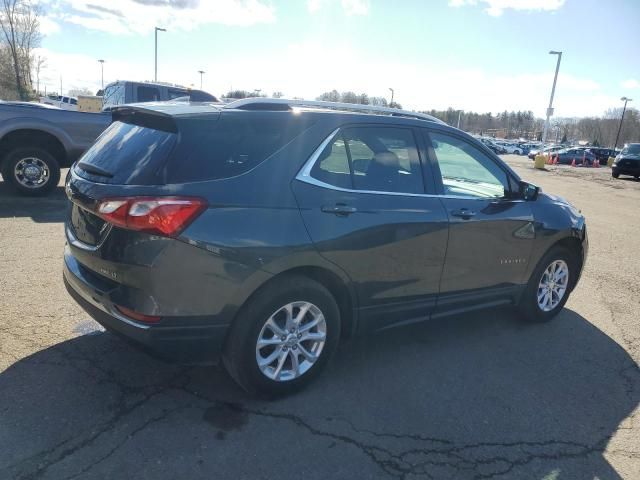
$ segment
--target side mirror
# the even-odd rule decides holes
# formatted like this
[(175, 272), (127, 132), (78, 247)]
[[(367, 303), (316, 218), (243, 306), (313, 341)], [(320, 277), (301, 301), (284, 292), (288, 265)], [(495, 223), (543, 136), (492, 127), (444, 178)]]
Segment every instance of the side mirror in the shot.
[(523, 199), (527, 201), (534, 201), (537, 199), (540, 189), (538, 186), (525, 182), (521, 182), (520, 187), (521, 194)]

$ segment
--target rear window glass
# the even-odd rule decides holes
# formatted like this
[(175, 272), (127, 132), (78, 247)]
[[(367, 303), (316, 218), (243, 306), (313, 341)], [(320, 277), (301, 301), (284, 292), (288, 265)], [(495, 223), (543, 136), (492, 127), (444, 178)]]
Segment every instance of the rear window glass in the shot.
[(180, 183), (227, 178), (242, 174), (257, 166), (300, 134), (310, 126), (309, 119), (286, 112), (276, 114), (272, 112), (232, 113), (223, 113), (216, 122), (199, 119), (184, 119), (179, 122), (180, 142), (167, 167), (167, 183)]
[(177, 139), (176, 134), (121, 122), (114, 122), (98, 139), (94, 144), (81, 158), (76, 169), (78, 174), (91, 180), (102, 183), (150, 185), (163, 183), (161, 176), (161, 171)]

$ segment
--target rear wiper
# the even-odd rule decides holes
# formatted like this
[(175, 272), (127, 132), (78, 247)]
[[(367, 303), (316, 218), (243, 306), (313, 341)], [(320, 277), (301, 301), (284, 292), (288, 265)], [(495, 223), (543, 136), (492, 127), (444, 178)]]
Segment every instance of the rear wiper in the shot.
[(113, 178), (113, 173), (110, 172), (99, 167), (81, 162), (79, 164), (78, 162), (78, 167), (85, 171), (89, 173), (91, 173), (109, 178)]

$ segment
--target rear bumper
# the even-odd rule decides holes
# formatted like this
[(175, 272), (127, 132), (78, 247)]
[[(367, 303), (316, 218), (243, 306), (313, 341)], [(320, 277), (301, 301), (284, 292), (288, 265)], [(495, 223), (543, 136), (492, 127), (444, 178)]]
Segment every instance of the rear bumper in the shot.
[(219, 359), (229, 325), (216, 323), (205, 324), (199, 316), (195, 325), (189, 325), (189, 319), (185, 318), (184, 325), (177, 325), (174, 318), (169, 326), (163, 325), (162, 319), (158, 324), (148, 325), (129, 319), (118, 312), (110, 299), (110, 293), (100, 282), (88, 275), (74, 257), (65, 252), (63, 275), (65, 287), (71, 296), (89, 315), (106, 329), (123, 337), (149, 353), (167, 360), (190, 364), (203, 364), (216, 363)]

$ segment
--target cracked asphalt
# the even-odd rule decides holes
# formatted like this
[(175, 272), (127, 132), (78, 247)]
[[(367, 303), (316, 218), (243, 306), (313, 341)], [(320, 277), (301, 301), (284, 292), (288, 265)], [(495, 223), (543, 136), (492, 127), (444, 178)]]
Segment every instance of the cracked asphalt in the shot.
[(65, 198), (61, 187), (48, 199), (14, 198), (0, 181), (0, 478), (24, 480), (45, 479), (329, 479), (640, 479), (640, 428), (637, 409), (640, 399), (640, 213), (640, 182), (611, 179), (608, 170), (549, 167), (550, 171), (534, 171), (526, 158), (507, 156), (508, 162), (525, 178), (574, 202), (587, 216), (591, 252), (580, 284), (556, 321), (542, 325), (525, 324), (512, 309), (486, 311), (358, 338), (343, 345), (325, 374), (305, 392), (277, 401), (255, 400), (242, 393), (219, 367), (182, 367), (157, 361), (102, 330), (66, 295), (61, 278)]

